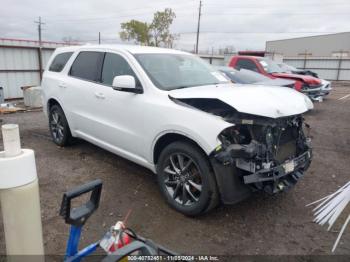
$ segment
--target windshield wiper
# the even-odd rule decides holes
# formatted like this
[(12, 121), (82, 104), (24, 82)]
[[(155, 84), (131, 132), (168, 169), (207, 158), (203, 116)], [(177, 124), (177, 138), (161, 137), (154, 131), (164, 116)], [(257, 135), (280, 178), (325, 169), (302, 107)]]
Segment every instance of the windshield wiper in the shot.
[(175, 88), (174, 88), (171, 90), (182, 89), (187, 88), (191, 86), (180, 86)]
[[(182, 89), (186, 88), (190, 88), (202, 86), (214, 85), (225, 84), (223, 83), (217, 82), (219, 83), (208, 83), (195, 85), (183, 86), (176, 87), (171, 89), (172, 90)], [(228, 83), (230, 82), (226, 82), (224, 83)]]

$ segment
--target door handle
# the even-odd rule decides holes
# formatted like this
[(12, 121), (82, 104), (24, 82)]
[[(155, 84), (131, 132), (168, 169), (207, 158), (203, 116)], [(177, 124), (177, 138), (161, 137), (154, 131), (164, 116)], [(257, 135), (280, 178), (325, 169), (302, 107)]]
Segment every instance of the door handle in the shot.
[(96, 92), (95, 95), (95, 97), (101, 99), (105, 99), (105, 95), (104, 94), (100, 92)]
[(60, 83), (59, 86), (61, 88), (67, 88), (66, 84), (62, 83)]

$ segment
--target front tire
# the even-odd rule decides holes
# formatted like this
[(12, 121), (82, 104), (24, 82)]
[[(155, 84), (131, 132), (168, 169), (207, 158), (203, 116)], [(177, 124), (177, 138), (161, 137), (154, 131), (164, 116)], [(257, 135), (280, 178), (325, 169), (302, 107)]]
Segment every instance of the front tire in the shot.
[(64, 113), (62, 109), (59, 105), (54, 105), (50, 108), (49, 115), (49, 125), (51, 136), (55, 144), (62, 147), (67, 146), (72, 141), (72, 137), (70, 129), (66, 118)]
[(178, 141), (168, 145), (161, 153), (157, 167), (157, 174), (159, 187), (168, 204), (177, 211), (189, 216), (196, 216), (201, 214), (207, 212), (217, 206), (218, 202), (218, 196), (216, 184), (207, 156), (196, 146), (190, 143), (182, 141)]

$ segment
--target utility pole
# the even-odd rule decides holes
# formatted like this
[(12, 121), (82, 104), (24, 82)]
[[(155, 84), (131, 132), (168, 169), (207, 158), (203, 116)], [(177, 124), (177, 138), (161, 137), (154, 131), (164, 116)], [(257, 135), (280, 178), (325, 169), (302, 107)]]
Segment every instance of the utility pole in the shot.
[(338, 82), (340, 75), (340, 74), (342, 67), (342, 63), (343, 55), (344, 51), (342, 50), (340, 50), (339, 54), (340, 52), (340, 55), (338, 65), (337, 75), (336, 79)]
[(307, 51), (309, 50), (305, 50), (305, 52), (304, 53), (300, 53), (297, 55), (304, 55), (304, 60), (303, 69), (306, 69), (307, 59), (308, 56), (312, 56), (312, 53), (308, 53)]
[(99, 35), (98, 42), (100, 46), (101, 43), (101, 33), (99, 31)]
[(196, 42), (195, 53), (198, 54), (198, 47), (199, 39), (200, 25), (201, 11), (202, 5), (202, 1), (200, 0), (199, 7), (198, 21), (197, 30)]
[(43, 69), (42, 60), (42, 25), (44, 24), (46, 24), (41, 21), (41, 19), (40, 15), (38, 21), (33, 21), (38, 24), (38, 38), (39, 42), (38, 55), (39, 67), (40, 81), (42, 78), (42, 73)]

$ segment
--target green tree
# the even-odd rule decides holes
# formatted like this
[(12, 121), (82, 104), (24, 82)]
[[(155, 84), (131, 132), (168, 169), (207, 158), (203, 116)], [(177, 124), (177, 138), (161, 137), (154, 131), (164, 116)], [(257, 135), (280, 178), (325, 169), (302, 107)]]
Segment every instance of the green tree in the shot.
[(167, 8), (163, 11), (159, 11), (154, 14), (153, 20), (150, 26), (154, 43), (155, 46), (159, 46), (162, 44), (167, 47), (171, 46), (175, 38), (170, 32), (170, 26), (176, 16), (174, 12), (169, 8)]
[(134, 40), (136, 44), (146, 45), (150, 45), (150, 27), (147, 23), (136, 20), (130, 20), (129, 22), (121, 23), (121, 27), (123, 31), (122, 30), (119, 34), (121, 39), (125, 41), (127, 41)]
[(121, 27), (122, 31), (119, 33), (121, 40), (127, 41), (134, 40), (138, 44), (146, 45), (157, 46), (173, 47), (173, 42), (180, 36), (170, 33), (170, 27), (173, 21), (176, 16), (174, 12), (169, 8), (167, 8), (163, 11), (157, 11), (154, 15), (152, 22), (150, 24), (136, 20), (131, 20), (127, 22), (121, 23)]

